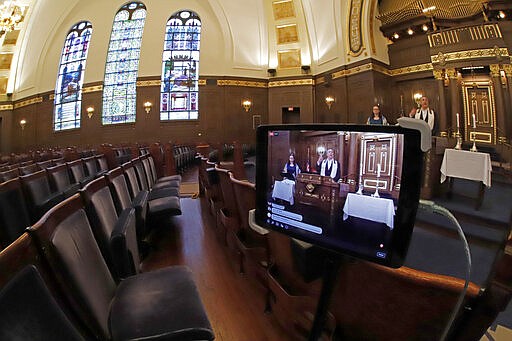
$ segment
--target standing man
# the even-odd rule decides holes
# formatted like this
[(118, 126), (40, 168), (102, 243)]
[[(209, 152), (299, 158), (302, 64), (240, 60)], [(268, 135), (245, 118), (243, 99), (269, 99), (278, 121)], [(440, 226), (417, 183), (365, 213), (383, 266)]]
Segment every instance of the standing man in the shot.
[(320, 155), (316, 165), (320, 172), (320, 176), (330, 176), (336, 183), (340, 178), (340, 165), (338, 161), (334, 159), (334, 151), (330, 147), (327, 151), (327, 158), (324, 160), (322, 155)]
[(437, 126), (435, 118), (435, 114), (433, 110), (429, 108), (429, 101), (428, 97), (424, 96), (421, 98), (420, 105), (421, 105), (419, 109), (417, 109), (414, 118), (423, 120), (428, 124), (433, 135), (437, 134)]

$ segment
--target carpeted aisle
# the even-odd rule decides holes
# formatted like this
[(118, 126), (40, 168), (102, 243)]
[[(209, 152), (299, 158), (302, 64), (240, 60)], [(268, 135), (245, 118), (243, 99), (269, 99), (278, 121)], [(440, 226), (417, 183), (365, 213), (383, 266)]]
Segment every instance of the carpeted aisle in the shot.
[(183, 183), (183, 181), (180, 186), (180, 197), (184, 198), (187, 197), (197, 198), (199, 194), (199, 183), (197, 182), (187, 182)]

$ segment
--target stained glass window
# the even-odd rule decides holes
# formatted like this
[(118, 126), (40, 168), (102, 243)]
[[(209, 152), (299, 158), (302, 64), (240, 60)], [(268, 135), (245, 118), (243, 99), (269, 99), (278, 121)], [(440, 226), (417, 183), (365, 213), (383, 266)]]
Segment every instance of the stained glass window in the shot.
[(177, 120), (198, 119), (198, 87), (200, 38), (201, 28), (201, 22), (197, 14), (191, 11), (183, 11), (173, 14), (167, 23), (163, 55), (161, 86), (160, 115), (160, 120)]
[(92, 24), (86, 20), (78, 23), (72, 27), (67, 36), (64, 45), (59, 66), (59, 72), (55, 89), (54, 112), (53, 127), (54, 131), (58, 131), (77, 128), (80, 128), (83, 77), (84, 75), (88, 49), (92, 32)]
[(138, 70), (140, 50), (144, 25), (146, 16), (146, 9), (143, 3), (133, 2), (123, 6), (118, 12), (115, 17), (108, 50), (103, 91), (103, 106), (102, 121), (103, 125), (135, 122), (136, 116), (136, 83)]

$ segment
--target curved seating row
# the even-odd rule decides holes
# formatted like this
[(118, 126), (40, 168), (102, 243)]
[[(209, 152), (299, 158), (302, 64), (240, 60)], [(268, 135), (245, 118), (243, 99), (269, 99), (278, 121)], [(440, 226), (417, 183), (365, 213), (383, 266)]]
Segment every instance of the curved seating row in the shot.
[[(203, 158), (198, 173), (202, 193), (215, 220), (214, 228), (219, 241), (225, 246), (226, 251), (236, 270), (246, 275), (250, 282), (263, 289), (261, 298), (262, 306), (271, 311), (281, 326), (295, 339), (305, 339), (311, 327), (322, 285), (321, 272), (325, 255), (319, 249), (281, 234), (251, 227), (248, 220), (249, 210), (255, 208), (255, 186), (248, 182), (235, 179), (229, 171)], [(327, 316), (324, 337), (328, 339), (373, 340), (422, 339), (440, 339), (465, 283), (462, 279), (417, 270), (403, 266), (399, 269), (391, 269), (363, 261), (345, 263), (338, 274), (338, 281)], [(477, 285), (471, 282), (464, 302), (466, 309), (459, 312), (457, 321), (470, 320), (471, 309), (485, 292)], [(463, 332), (468, 326), (460, 323), (453, 326), (451, 332), (455, 339), (468, 334)], [(481, 336), (489, 325), (471, 334)]]
[[(7, 340), (213, 340), (214, 335), (190, 270), (183, 266), (169, 267), (141, 274), (136, 267), (129, 269), (124, 264), (138, 264), (137, 249), (134, 230), (134, 209), (127, 209), (116, 219), (104, 219), (101, 226), (96, 225), (85, 211), (98, 210), (107, 215), (113, 207), (100, 207), (108, 196), (96, 198), (85, 191), (81, 194), (76, 194), (53, 207), (25, 233), (0, 253), (0, 339)], [(109, 192), (104, 178), (100, 178), (87, 185), (93, 187), (95, 182), (103, 182), (105, 193)], [(97, 227), (112, 231), (99, 237)], [(108, 243), (102, 247), (97, 246), (100, 239)], [(119, 276), (122, 270), (127, 270), (121, 282)], [(104, 258), (108, 253), (112, 264)]]
[[(140, 272), (141, 255), (140, 243), (156, 223), (173, 215), (181, 214), (179, 203), (179, 176), (157, 179), (151, 156), (146, 155), (134, 159), (90, 181), (77, 193), (54, 206), (24, 233), (0, 253), (0, 339), (11, 340), (19, 339), (42, 340), (56, 339), (81, 340), (212, 340), (214, 335), (190, 270), (183, 266), (175, 266), (144, 273)], [(148, 198), (153, 191), (160, 191), (153, 199)], [(16, 191), (12, 193), (22, 196), (21, 186)], [(154, 189), (155, 183), (168, 185)], [(5, 183), (10, 186), (19, 178)], [(23, 297), (23, 291), (31, 292)]]
[[(106, 161), (102, 156), (94, 156), (47, 168), (29, 175), (19, 177), (0, 184), (0, 246), (6, 246), (18, 237), (28, 225), (34, 223), (50, 208), (59, 202), (75, 193), (81, 188), (85, 187), (91, 180), (103, 176), (108, 171)], [(179, 188), (180, 180), (179, 176), (172, 177), (172, 182), (167, 182), (167, 187), (162, 185), (160, 189), (153, 189), (155, 169), (151, 155), (146, 155), (125, 164), (124, 171), (132, 201), (142, 191), (148, 191), (146, 202), (140, 205), (148, 205), (149, 220), (154, 224), (170, 216), (181, 214), (179, 198)]]

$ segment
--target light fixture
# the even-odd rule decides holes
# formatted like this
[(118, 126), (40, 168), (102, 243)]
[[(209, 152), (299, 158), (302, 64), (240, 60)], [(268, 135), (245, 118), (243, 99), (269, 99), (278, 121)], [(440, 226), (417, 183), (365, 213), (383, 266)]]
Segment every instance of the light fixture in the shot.
[(429, 28), (427, 24), (423, 24), (422, 27), (422, 29), (424, 32), (428, 31)]
[(330, 110), (332, 105), (335, 101), (335, 98), (331, 96), (327, 96), (326, 98), (325, 96), (325, 102), (328, 107), (329, 111)]
[(412, 28), (408, 28), (407, 32), (409, 35), (413, 35), (414, 34), (414, 30)]
[(301, 68), (305, 73), (308, 73), (310, 70), (310, 65), (302, 65)]
[(252, 105), (252, 104), (251, 100), (247, 99), (243, 100), (242, 101), (242, 106), (247, 113), (250, 109)]
[(152, 108), (152, 103), (148, 101), (145, 101), (143, 105), (147, 115), (148, 114), (149, 114)]
[(505, 12), (501, 11), (498, 12), (498, 16), (500, 19), (504, 19), (506, 16)]
[(324, 146), (318, 146), (317, 149), (317, 153), (318, 155), (322, 155), (322, 157), (325, 153), (325, 151), (326, 151)]
[(19, 24), (23, 21), (25, 14), (26, 8), (27, 6), (16, 0), (12, 0), (10, 1), (4, 1), (0, 6), (0, 36), (6, 33), (14, 30), (19, 28)]
[(413, 95), (414, 100), (416, 103), (419, 108), (421, 105), (421, 99), (423, 96), (423, 94), (418, 92)]
[(86, 108), (87, 114), (89, 119), (93, 116), (94, 112), (94, 107), (90, 106)]
[(269, 68), (267, 71), (270, 76), (275, 76), (276, 74), (276, 69), (272, 68)]
[(22, 130), (24, 130), (25, 126), (27, 122), (26, 119), (21, 119), (19, 123), (20, 125)]
[(395, 39), (399, 39), (399, 37), (400, 37), (398, 33), (395, 32), (393, 35), (394, 40)]
[(428, 13), (434, 11), (436, 8), (436, 6), (430, 6), (422, 9), (423, 13)]

